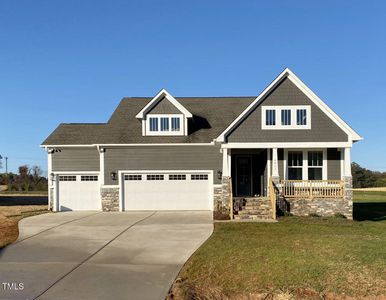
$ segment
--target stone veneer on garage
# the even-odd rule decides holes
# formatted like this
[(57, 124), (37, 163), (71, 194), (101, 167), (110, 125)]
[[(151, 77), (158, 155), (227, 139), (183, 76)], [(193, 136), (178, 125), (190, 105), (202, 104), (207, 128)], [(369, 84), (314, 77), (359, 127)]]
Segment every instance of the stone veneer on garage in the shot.
[(214, 211), (229, 212), (229, 206), (231, 193), (230, 188), (230, 183), (231, 179), (232, 178), (223, 176), (222, 178), (222, 182), (221, 186), (215, 186), (213, 196), (214, 194), (214, 204), (213, 209)]
[(101, 188), (101, 192), (102, 210), (105, 211), (119, 211), (119, 188), (109, 187), (103, 187)]

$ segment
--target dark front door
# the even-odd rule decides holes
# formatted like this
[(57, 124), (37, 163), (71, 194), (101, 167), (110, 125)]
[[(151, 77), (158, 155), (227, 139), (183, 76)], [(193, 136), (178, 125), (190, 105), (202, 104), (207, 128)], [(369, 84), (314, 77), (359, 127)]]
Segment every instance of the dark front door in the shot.
[(252, 193), (251, 188), (252, 190), (252, 180), (251, 176), (252, 172), (251, 156), (236, 156), (236, 190), (237, 196), (250, 196)]

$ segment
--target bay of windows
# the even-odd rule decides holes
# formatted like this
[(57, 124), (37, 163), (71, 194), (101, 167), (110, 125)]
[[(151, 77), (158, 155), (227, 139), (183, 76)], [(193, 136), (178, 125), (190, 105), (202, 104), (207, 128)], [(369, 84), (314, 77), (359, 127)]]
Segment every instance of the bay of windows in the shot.
[(149, 116), (148, 121), (147, 130), (147, 134), (152, 135), (181, 135), (183, 132), (183, 128), (181, 128), (181, 117), (179, 116), (171, 116), (173, 115), (164, 116), (160, 115), (158, 116), (152, 115), (154, 116)]
[(327, 176), (323, 172), (324, 164), (323, 155), (323, 151), (318, 150), (302, 151), (288, 151), (287, 160), (287, 180), (323, 180), (324, 175)]
[(262, 129), (311, 129), (310, 119), (310, 115), (311, 111), (310, 106), (301, 106), (296, 105), (292, 106), (262, 106)]

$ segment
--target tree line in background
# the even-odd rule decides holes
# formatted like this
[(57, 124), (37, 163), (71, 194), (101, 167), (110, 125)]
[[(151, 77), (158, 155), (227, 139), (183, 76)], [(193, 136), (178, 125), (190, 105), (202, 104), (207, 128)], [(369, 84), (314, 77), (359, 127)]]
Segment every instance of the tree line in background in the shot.
[[(27, 165), (23, 165), (18, 168), (18, 174), (11, 173), (5, 174), (6, 173), (0, 174), (0, 185), (8, 185), (8, 191), (47, 191), (48, 187), (48, 182), (46, 177), (42, 176), (43, 172), (39, 166), (34, 166), (30, 167)], [(353, 161), (352, 165), (353, 187), (356, 188), (379, 187), (386, 187), (386, 172), (373, 171), (362, 167)]]
[(371, 170), (362, 167), (358, 164), (354, 162), (351, 165), (352, 168), (353, 186), (355, 188), (380, 187), (386, 187), (386, 172), (371, 171)]
[(42, 176), (43, 172), (39, 166), (34, 166), (30, 167), (27, 165), (23, 165), (18, 168), (18, 174), (12, 173), (4, 174), (6, 173), (0, 174), (0, 185), (8, 186), (7, 191), (18, 191), (20, 192), (25, 191), (47, 191), (48, 187), (48, 182), (46, 177)]

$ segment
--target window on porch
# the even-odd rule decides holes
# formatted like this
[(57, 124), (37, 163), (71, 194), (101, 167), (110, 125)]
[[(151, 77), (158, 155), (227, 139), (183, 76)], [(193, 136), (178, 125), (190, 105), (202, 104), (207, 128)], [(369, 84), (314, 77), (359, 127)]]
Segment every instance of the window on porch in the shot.
[(308, 154), (308, 180), (322, 180), (323, 178), (323, 152), (321, 151), (309, 151)]
[(284, 171), (287, 175), (284, 177), (289, 180), (327, 180), (326, 150), (289, 150), (286, 156), (287, 162), (287, 167)]
[(303, 166), (303, 152), (299, 151), (292, 151), (288, 152), (288, 179), (291, 180), (302, 180)]

